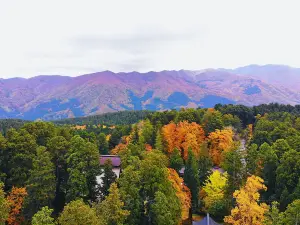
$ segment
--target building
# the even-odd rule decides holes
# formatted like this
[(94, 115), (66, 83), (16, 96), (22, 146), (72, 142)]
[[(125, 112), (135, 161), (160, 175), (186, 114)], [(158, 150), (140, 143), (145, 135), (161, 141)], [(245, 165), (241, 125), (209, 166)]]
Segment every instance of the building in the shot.
[(193, 225), (222, 225), (218, 223), (213, 220), (209, 215), (208, 213), (206, 217), (205, 217), (200, 221), (193, 221)]

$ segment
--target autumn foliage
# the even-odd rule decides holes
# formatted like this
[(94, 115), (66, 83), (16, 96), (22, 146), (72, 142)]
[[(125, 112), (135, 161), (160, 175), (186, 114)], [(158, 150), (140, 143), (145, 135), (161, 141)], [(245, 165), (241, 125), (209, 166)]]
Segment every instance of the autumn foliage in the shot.
[(233, 140), (233, 132), (231, 128), (225, 128), (227, 129), (220, 130), (216, 129), (215, 131), (210, 133), (208, 137), (209, 143), (209, 153), (212, 159), (214, 164), (219, 166), (220, 164), (223, 160), (223, 153), (229, 152), (232, 148), (234, 143)]
[(24, 201), (25, 197), (27, 196), (27, 192), (25, 188), (21, 188), (13, 187), (10, 193), (7, 198), (8, 203), (10, 207), (10, 211), (9, 216), (7, 220), (7, 224), (10, 225), (17, 225), (21, 224), (24, 219), (20, 214)]
[(172, 185), (176, 192), (176, 196), (180, 199), (182, 211), (182, 220), (188, 219), (189, 215), (189, 210), (191, 206), (191, 193), (188, 187), (184, 185), (183, 180), (183, 179), (179, 177), (178, 173), (173, 169), (170, 168), (168, 169), (169, 175), (168, 177), (172, 184)]
[(166, 125), (162, 128), (162, 134), (164, 139), (167, 144), (167, 154), (171, 154), (175, 148), (179, 149), (184, 159), (187, 159), (188, 153), (188, 148), (190, 147), (197, 158), (200, 156), (200, 152), (201, 146), (203, 143), (205, 139), (205, 134), (203, 129), (202, 126), (194, 122), (190, 123), (186, 121), (184, 121), (177, 124), (176, 124), (172, 122), (170, 124)]
[(234, 209), (231, 210), (231, 215), (225, 217), (224, 222), (235, 225), (243, 225), (247, 224), (252, 225), (259, 225), (263, 224), (264, 219), (264, 215), (268, 210), (268, 206), (264, 203), (259, 204), (258, 202), (260, 197), (259, 191), (267, 189), (263, 182), (265, 181), (261, 178), (253, 175), (247, 179), (246, 185), (241, 189), (234, 192), (233, 197), (236, 199), (237, 205)]

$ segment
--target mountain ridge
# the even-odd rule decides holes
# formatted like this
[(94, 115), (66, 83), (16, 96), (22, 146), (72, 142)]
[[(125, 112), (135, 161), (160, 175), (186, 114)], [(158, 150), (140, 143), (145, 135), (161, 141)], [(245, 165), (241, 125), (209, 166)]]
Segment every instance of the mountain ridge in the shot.
[[(221, 69), (189, 70), (165, 70), (157, 72), (151, 71), (142, 73), (136, 72), (119, 72), (105, 71), (82, 75), (74, 77), (55, 75), (41, 75), (26, 79), (18, 78), (0, 79), (0, 118), (36, 119), (51, 120), (98, 114), (108, 112), (113, 112), (125, 110), (161, 110), (184, 107), (211, 107), (216, 103), (255, 105), (274, 102), (296, 105), (300, 103), (300, 82), (300, 69), (288, 67), (289, 77), (293, 77), (293, 81), (277, 82), (285, 79), (280, 76), (287, 71), (285, 67), (280, 70), (273, 66), (265, 66), (262, 73), (261, 66), (256, 67), (252, 65), (247, 68), (231, 70)], [(274, 82), (270, 81), (271, 74), (277, 77)]]

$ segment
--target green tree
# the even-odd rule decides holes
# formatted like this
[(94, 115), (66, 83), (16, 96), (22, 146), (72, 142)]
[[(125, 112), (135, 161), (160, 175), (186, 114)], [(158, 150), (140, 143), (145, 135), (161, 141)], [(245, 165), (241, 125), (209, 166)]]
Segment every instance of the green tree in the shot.
[(0, 225), (5, 225), (5, 221), (6, 221), (9, 215), (10, 207), (8, 202), (5, 197), (5, 194), (3, 189), (4, 185), (3, 183), (0, 183)]
[(118, 179), (118, 183), (120, 187), (120, 193), (122, 201), (129, 204), (125, 204), (124, 209), (130, 211), (130, 215), (127, 219), (126, 224), (133, 225), (139, 224), (141, 221), (144, 204), (141, 194), (142, 186), (142, 178), (141, 173), (140, 171), (136, 169), (134, 165), (129, 165), (129, 166), (125, 168), (121, 175), (122, 176)]
[(65, 204), (65, 195), (67, 187), (67, 180), (68, 176), (67, 169), (67, 164), (66, 160), (67, 156), (67, 153), (70, 147), (70, 143), (66, 139), (64, 136), (56, 136), (48, 140), (47, 144), (47, 148), (51, 154), (52, 162), (54, 163), (55, 167), (56, 189), (55, 194), (55, 198), (53, 202), (55, 213), (62, 211), (63, 208)]
[(172, 168), (177, 171), (178, 174), (179, 172), (183, 167), (184, 165), (184, 163), (179, 150), (176, 147), (172, 153), (171, 152), (170, 159), (170, 168)]
[(236, 150), (232, 151), (225, 154), (223, 163), (221, 165), (222, 168), (227, 172), (228, 176), (227, 196), (231, 196), (234, 191), (239, 189), (242, 183), (244, 177), (244, 173), (243, 169), (244, 169), (242, 162), (242, 158), (241, 153)]
[(37, 121), (39, 122), (26, 123), (23, 127), (24, 129), (34, 136), (38, 145), (46, 146), (48, 140), (54, 136), (55, 136), (55, 127), (53, 123), (47, 122), (43, 122)]
[(156, 134), (155, 145), (155, 149), (159, 150), (163, 152), (164, 150), (163, 139), (160, 129), (158, 129)]
[(7, 141), (0, 132), (0, 182), (4, 182), (6, 177), (7, 168), (6, 164), (7, 164), (5, 157), (6, 155)]
[(64, 207), (64, 209), (58, 219), (60, 225), (99, 225), (99, 219), (96, 215), (96, 214), (95, 210), (84, 203), (83, 200), (79, 199), (80, 200), (72, 201)]
[(165, 225), (178, 225), (180, 220), (181, 212), (180, 203), (176, 202), (177, 199), (175, 195), (174, 198), (170, 198), (169, 193), (167, 195), (159, 191), (155, 192), (155, 197), (153, 205), (152, 204), (151, 211), (152, 209), (155, 216), (154, 217), (154, 224)]
[(139, 138), (139, 143), (142, 144), (146, 144), (146, 143), (152, 146), (154, 146), (154, 136), (155, 138), (154, 128), (153, 126), (148, 119), (142, 122), (142, 129)]
[(117, 177), (115, 173), (114, 173), (112, 169), (113, 169), (112, 162), (111, 160), (106, 160), (105, 164), (104, 165), (103, 173), (103, 177), (101, 178), (102, 182), (99, 189), (102, 201), (109, 193), (109, 189), (112, 183), (114, 183)]
[(104, 133), (100, 133), (98, 136), (97, 140), (99, 148), (99, 153), (102, 155), (107, 155), (109, 152), (107, 139), (106, 141), (106, 135)]
[(277, 202), (272, 202), (272, 204), (265, 216), (265, 218), (264, 225), (284, 225), (283, 222), (283, 213), (280, 213), (279, 208), (278, 210), (279, 203)]
[(30, 217), (39, 210), (42, 206), (50, 206), (54, 198), (55, 194), (55, 167), (51, 160), (50, 154), (45, 147), (41, 146), (37, 148), (36, 156), (33, 159), (33, 167), (31, 171), (30, 170), (30, 175), (27, 187), (28, 197), (26, 200), (26, 206), (27, 212)]
[(188, 188), (190, 189), (192, 197), (192, 204), (194, 207), (194, 209), (196, 209), (198, 205), (198, 200), (199, 188), (200, 184), (199, 177), (198, 163), (191, 149), (189, 149), (188, 153), (188, 157), (184, 173), (184, 181)]
[(53, 209), (49, 209), (46, 205), (45, 207), (41, 208), (42, 209), (37, 212), (37, 214), (36, 212), (32, 218), (32, 225), (56, 225), (55, 219), (51, 217), (51, 215), (53, 211)]
[(289, 204), (285, 212), (284, 213), (284, 220), (283, 218), (284, 223), (282, 224), (287, 225), (295, 225), (300, 224), (300, 199), (298, 199)]
[(97, 183), (96, 180), (96, 176), (100, 174), (99, 163), (99, 152), (96, 145), (86, 141), (78, 135), (71, 138), (71, 146), (69, 151), (67, 160), (69, 177), (67, 185), (68, 186), (67, 195), (66, 194), (67, 201), (70, 201), (79, 197), (79, 198), (96, 199), (97, 192), (96, 187)]
[(300, 177), (300, 152), (298, 152), (294, 150), (291, 150), (285, 153), (284, 153), (277, 168), (276, 173), (276, 193), (277, 197), (281, 199), (280, 202), (281, 209), (283, 209), (293, 200), (292, 195), (294, 191), (295, 187), (297, 187), (298, 182)]
[(24, 186), (30, 175), (30, 171), (32, 168), (32, 160), (34, 157), (36, 151), (37, 145), (34, 137), (25, 130), (21, 129), (18, 131), (12, 129), (7, 132), (7, 148), (6, 155), (5, 159), (7, 163), (7, 182), (6, 184), (7, 188), (11, 188), (13, 186), (21, 187)]
[(95, 207), (97, 215), (100, 220), (100, 224), (107, 225), (123, 225), (126, 219), (129, 215), (130, 213), (129, 211), (124, 209), (124, 204), (121, 200), (119, 190), (116, 183), (113, 183), (110, 188), (109, 190), (109, 194), (105, 200), (100, 203), (96, 204)]
[(203, 117), (203, 121), (202, 122), (204, 125), (205, 134), (207, 135), (212, 132), (216, 130), (217, 129), (222, 130), (224, 126), (223, 119), (222, 120), (222, 115), (219, 111), (213, 110), (207, 110), (204, 115)]

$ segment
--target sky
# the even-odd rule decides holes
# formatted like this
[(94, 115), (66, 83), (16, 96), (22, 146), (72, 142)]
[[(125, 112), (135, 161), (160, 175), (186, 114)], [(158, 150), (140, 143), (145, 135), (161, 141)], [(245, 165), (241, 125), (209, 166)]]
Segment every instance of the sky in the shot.
[(299, 0), (171, 0), (53, 0), (49, 1), (33, 0), (0, 0), (0, 78), (19, 77), (31, 77), (39, 75), (64, 75), (73, 76), (105, 70), (110, 70), (114, 72), (176, 70), (183, 69), (196, 70), (208, 68), (233, 68), (250, 64), (284, 64), (300, 68), (300, 31), (299, 27), (300, 17), (299, 9), (300, 5)]

